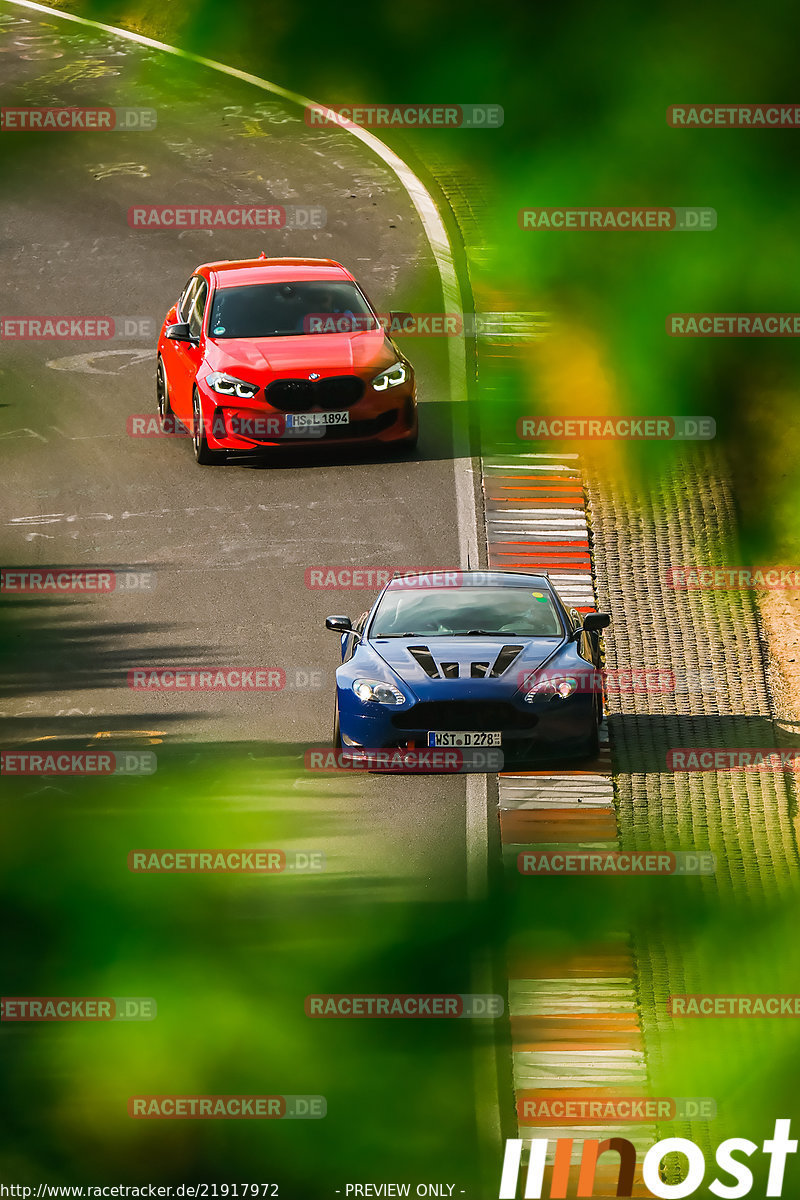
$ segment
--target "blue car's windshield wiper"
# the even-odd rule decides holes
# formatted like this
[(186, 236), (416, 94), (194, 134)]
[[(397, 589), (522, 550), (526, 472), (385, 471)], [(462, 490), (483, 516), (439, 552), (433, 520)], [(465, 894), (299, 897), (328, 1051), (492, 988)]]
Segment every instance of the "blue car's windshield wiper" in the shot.
[(450, 637), (485, 636), (510, 637), (524, 637), (529, 635), (512, 633), (505, 631), (478, 629), (471, 629), (467, 631), (459, 631), (449, 630), (441, 632), (427, 631), (423, 632), (413, 631), (400, 633), (372, 634), (373, 638), (401, 638), (412, 637), (427, 638)]
[(456, 636), (477, 636), (481, 635), (486, 636), (522, 636), (504, 631), (478, 629), (472, 629)]
[(405, 638), (409, 637), (420, 638), (447, 636), (451, 636), (452, 631), (445, 634), (439, 634), (429, 631), (425, 632), (412, 631), (400, 633), (376, 633), (370, 634), (371, 638)]
[(370, 637), (439, 637), (439, 634), (417, 634), (413, 629), (407, 634), (371, 634)]

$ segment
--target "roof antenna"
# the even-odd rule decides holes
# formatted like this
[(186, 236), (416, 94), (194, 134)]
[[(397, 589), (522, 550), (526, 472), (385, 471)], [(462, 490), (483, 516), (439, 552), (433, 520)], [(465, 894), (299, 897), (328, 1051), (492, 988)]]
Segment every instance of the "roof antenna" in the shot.
[(467, 571), (471, 570), (469, 551), (467, 554)]

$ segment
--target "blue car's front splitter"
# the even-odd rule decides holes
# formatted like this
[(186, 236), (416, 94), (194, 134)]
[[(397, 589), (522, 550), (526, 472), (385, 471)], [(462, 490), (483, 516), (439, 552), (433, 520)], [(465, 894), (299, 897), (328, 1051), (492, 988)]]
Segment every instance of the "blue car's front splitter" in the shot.
[[(565, 700), (555, 699), (513, 706), (513, 728), (493, 723), (490, 713), (488, 721), (476, 722), (474, 716), (466, 723), (456, 726), (451, 722), (434, 722), (436, 730), (460, 729), (500, 733), (504, 763), (524, 761), (528, 759), (571, 757), (587, 753), (591, 747), (594, 721), (594, 697), (582, 694)], [(343, 750), (394, 748), (427, 749), (430, 726), (427, 720), (414, 718), (415, 704), (399, 708), (370, 703), (353, 705), (340, 692), (340, 726)], [(379, 711), (366, 713), (360, 710), (368, 707)]]

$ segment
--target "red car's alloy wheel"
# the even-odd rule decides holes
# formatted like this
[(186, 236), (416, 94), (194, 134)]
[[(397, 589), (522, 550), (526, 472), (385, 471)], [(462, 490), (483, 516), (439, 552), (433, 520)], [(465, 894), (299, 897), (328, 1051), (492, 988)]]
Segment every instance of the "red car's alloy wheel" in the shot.
[(225, 461), (227, 454), (223, 451), (211, 450), (208, 445), (198, 392), (196, 388), (193, 393), (192, 410), (192, 439), (195, 457), (198, 464), (203, 465), (210, 465)]
[(157, 362), (156, 385), (158, 414), (162, 429), (163, 430), (174, 418), (171, 408), (167, 382), (162, 359), (159, 357)]

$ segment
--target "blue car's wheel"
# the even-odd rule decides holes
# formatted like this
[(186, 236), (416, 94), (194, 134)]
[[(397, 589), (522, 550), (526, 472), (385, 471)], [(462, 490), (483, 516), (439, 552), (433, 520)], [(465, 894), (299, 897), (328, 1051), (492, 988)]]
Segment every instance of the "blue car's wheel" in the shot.
[(599, 722), (596, 715), (593, 723), (592, 730), (588, 744), (587, 753), (587, 757), (596, 758), (599, 754), (600, 745), (599, 738)]
[(589, 759), (597, 758), (600, 750), (599, 733), (599, 727), (603, 712), (602, 701), (602, 697), (600, 697), (595, 704), (592, 717), (592, 727), (583, 756)]
[(338, 701), (335, 706), (332, 743), (335, 750), (341, 749), (342, 745), (340, 727), (338, 704)]

